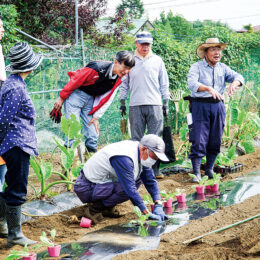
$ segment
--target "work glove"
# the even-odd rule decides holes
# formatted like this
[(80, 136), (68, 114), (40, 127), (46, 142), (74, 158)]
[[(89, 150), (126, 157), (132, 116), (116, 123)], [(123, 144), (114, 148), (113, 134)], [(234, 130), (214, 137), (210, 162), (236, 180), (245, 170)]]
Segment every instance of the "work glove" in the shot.
[(164, 213), (163, 208), (163, 206), (161, 205), (155, 205), (153, 213), (153, 215), (157, 215), (155, 216), (159, 217), (159, 221), (163, 221), (168, 219), (168, 216)]
[(149, 215), (148, 219), (152, 220), (161, 221), (161, 217), (153, 213), (149, 213), (151, 214)]
[(169, 113), (168, 100), (163, 100), (163, 114), (165, 118), (168, 114)]
[(121, 104), (120, 108), (119, 108), (121, 115), (122, 116), (126, 115), (126, 111), (125, 100), (120, 100)]
[(50, 113), (50, 118), (56, 123), (60, 123), (61, 121), (61, 117), (62, 115), (60, 110), (58, 111), (54, 108)]

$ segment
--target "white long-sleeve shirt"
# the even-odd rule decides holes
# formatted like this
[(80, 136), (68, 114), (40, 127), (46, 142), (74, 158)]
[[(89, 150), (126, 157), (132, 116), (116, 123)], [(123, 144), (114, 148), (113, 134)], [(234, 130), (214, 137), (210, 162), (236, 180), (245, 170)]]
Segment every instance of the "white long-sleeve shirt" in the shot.
[(120, 99), (124, 101), (127, 97), (130, 88), (130, 106), (149, 105), (162, 105), (162, 99), (167, 101), (170, 97), (169, 88), (169, 81), (167, 72), (163, 60), (158, 56), (154, 54), (150, 54), (147, 58), (143, 59), (135, 55), (135, 65), (127, 76), (126, 80), (121, 84), (120, 89)]

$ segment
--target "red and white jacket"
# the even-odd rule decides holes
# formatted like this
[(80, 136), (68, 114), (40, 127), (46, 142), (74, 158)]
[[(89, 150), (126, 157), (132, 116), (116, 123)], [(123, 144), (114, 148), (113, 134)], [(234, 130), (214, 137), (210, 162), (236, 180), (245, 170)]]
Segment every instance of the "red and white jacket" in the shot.
[(83, 91), (89, 95), (94, 96), (94, 101), (93, 108), (88, 115), (93, 115), (94, 117), (99, 118), (103, 115), (112, 102), (117, 92), (118, 86), (122, 83), (121, 78), (117, 77), (114, 79), (109, 78), (109, 73), (112, 68), (113, 62), (95, 61), (91, 61), (87, 66), (80, 69), (75, 72), (70, 71), (68, 74), (70, 78), (69, 82), (66, 84), (60, 93), (60, 97), (66, 100), (75, 89), (79, 89)]

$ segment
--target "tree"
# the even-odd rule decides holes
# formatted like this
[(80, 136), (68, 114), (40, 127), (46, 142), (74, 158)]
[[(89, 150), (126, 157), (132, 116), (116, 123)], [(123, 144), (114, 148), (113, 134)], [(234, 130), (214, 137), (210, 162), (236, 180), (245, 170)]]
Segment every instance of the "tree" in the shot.
[(127, 14), (128, 14), (131, 19), (140, 19), (144, 13), (144, 9), (143, 4), (141, 1), (142, 0), (122, 0), (122, 3), (117, 7), (117, 11), (121, 10), (125, 10)]
[[(19, 23), (18, 23), (22, 30), (45, 42), (53, 44), (62, 43), (74, 42), (75, 28), (75, 0), (5, 0), (1, 0), (5, 4), (12, 4), (16, 6), (19, 17)], [(78, 0), (79, 8), (78, 6), (79, 27), (83, 29), (85, 33), (91, 33), (93, 27), (100, 16), (104, 14), (106, 10), (107, 0)]]
[(254, 32), (253, 31), (253, 29), (252, 24), (247, 24), (249, 25), (245, 25), (242, 27), (250, 33)]
[(7, 50), (17, 41), (21, 40), (16, 34), (16, 32), (14, 28), (18, 27), (17, 23), (18, 21), (18, 14), (14, 5), (0, 5), (0, 14), (2, 15), (3, 19), (3, 21), (2, 19), (4, 25), (5, 31), (3, 39), (2, 38), (1, 43), (3, 47), (4, 53), (6, 54), (8, 53)]

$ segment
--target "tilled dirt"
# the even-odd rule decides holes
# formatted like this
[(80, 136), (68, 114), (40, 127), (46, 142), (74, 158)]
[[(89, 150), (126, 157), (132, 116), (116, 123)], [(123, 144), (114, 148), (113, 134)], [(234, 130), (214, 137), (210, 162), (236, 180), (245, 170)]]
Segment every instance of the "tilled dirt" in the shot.
[[(215, 234), (209, 236), (187, 245), (183, 245), (182, 242), (192, 238), (258, 214), (260, 213), (260, 194), (246, 200), (242, 203), (228, 207), (222, 208), (215, 214), (198, 220), (192, 221), (187, 225), (180, 228), (173, 232), (161, 235), (161, 241), (158, 249), (150, 251), (137, 251), (124, 255), (119, 255), (113, 258), (117, 260), (160, 259), (201, 259), (205, 260), (212, 259), (260, 259), (260, 218), (256, 219)], [(49, 231), (54, 228), (57, 230), (57, 235), (56, 242), (71, 242), (76, 241), (86, 234), (102, 228), (109, 225), (118, 224), (123, 224), (137, 217), (133, 212), (133, 205), (129, 201), (118, 206), (119, 212), (125, 216), (118, 219), (112, 219), (106, 218), (99, 224), (88, 229), (82, 228), (75, 222), (71, 224), (70, 217), (75, 214), (79, 219), (83, 214), (84, 207), (80, 207), (58, 214), (46, 217), (38, 217), (31, 221), (24, 223), (22, 228), (25, 235), (31, 239), (39, 241), (39, 237), (42, 231)], [(159, 181), (160, 190), (173, 191), (178, 187), (182, 187), (188, 193), (193, 192), (192, 184), (187, 174), (177, 174), (165, 178)], [(238, 157), (237, 162), (245, 164), (243, 172), (231, 174), (224, 177), (222, 181), (229, 180), (256, 170), (260, 170), (260, 148), (257, 148), (255, 153)], [(6, 239), (0, 239), (0, 259), (4, 259), (9, 254), (10, 250), (6, 246)], [(61, 184), (54, 192), (58, 193), (64, 190), (65, 186)], [(28, 187), (28, 198), (33, 196), (32, 188)], [(141, 195), (147, 194), (143, 186), (140, 190)], [(20, 250), (21, 246), (16, 246), (11, 249)], [(60, 160), (57, 157), (57, 166)], [(35, 177), (31, 177), (31, 180)]]

